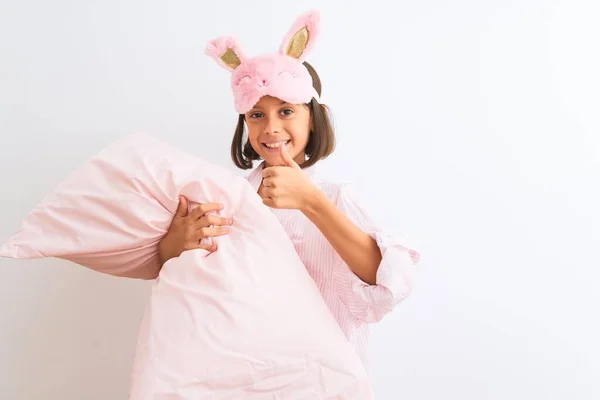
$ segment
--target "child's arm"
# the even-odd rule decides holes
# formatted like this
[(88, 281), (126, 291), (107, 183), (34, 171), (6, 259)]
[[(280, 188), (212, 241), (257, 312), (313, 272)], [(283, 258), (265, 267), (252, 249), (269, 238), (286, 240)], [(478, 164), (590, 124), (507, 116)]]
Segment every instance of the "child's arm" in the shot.
[(377, 273), (382, 257), (380, 249), (375, 240), (352, 222), (322, 191), (317, 191), (311, 201), (301, 210), (308, 219), (313, 222), (348, 266), (361, 280), (370, 285), (375, 285)]
[(369, 285), (363, 282), (349, 267), (343, 258), (336, 254), (338, 260), (335, 265), (331, 283), (342, 301), (357, 319), (367, 322), (378, 322), (398, 304), (408, 297), (412, 289), (412, 284), (415, 265), (419, 263), (420, 254), (409, 242), (405, 237), (389, 233), (370, 216), (360, 199), (350, 185), (341, 185), (337, 193), (332, 197), (332, 201), (339, 210), (360, 229), (376, 241), (382, 256), (376, 275), (376, 285)]
[(327, 284), (336, 291), (340, 299), (357, 319), (367, 322), (377, 322), (395, 306), (408, 296), (412, 287), (413, 266), (419, 262), (420, 254), (402, 238), (385, 232), (370, 217), (358, 199), (346, 185), (342, 185), (331, 198), (313, 184), (282, 147), (282, 159), (286, 165), (262, 169), (263, 179), (259, 193), (267, 206), (275, 208), (296, 209), (300, 210), (315, 224), (332, 246), (336, 260), (334, 264), (331, 279)]

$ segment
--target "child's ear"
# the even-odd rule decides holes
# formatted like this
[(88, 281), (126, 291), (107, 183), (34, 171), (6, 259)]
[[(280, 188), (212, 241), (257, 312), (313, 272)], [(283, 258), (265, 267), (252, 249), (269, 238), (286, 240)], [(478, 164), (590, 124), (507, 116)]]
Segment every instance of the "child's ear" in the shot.
[(238, 67), (246, 60), (246, 56), (239, 43), (234, 37), (220, 37), (208, 43), (205, 53), (210, 56), (220, 65), (229, 71), (233, 71)]
[(311, 11), (300, 16), (293, 24), (282, 42), (280, 49), (280, 53), (303, 61), (313, 48), (320, 31), (320, 13), (317, 11)]

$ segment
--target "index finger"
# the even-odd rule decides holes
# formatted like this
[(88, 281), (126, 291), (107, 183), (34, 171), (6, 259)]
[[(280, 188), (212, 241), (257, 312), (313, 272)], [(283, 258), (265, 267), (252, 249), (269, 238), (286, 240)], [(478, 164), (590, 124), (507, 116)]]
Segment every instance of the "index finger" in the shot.
[(233, 221), (234, 220), (230, 217), (222, 217), (211, 215), (207, 215), (202, 218), (196, 221), (197, 226), (200, 227), (211, 226), (216, 226), (231, 225)]
[(192, 220), (196, 220), (200, 218), (205, 214), (209, 212), (212, 212), (217, 211), (223, 209), (223, 205), (219, 203), (203, 203), (196, 207), (190, 214), (190, 218), (192, 218)]

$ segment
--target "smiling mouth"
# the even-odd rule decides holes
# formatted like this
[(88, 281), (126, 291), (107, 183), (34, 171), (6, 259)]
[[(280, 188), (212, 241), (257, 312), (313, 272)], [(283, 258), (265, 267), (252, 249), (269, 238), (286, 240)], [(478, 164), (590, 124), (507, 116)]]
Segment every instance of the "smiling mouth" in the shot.
[(290, 140), (281, 140), (281, 141), (265, 143), (266, 142), (261, 143), (262, 146), (267, 149), (272, 150), (280, 149), (281, 145), (285, 145), (289, 144)]

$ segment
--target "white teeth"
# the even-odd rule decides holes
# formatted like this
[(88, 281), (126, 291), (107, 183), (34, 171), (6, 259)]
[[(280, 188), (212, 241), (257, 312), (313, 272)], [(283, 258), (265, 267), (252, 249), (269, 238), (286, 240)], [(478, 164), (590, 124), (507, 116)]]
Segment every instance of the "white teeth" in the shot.
[(265, 147), (266, 146), (270, 148), (278, 148), (283, 144), (287, 142), (288, 141), (280, 141), (282, 142), (269, 143), (265, 143)]

